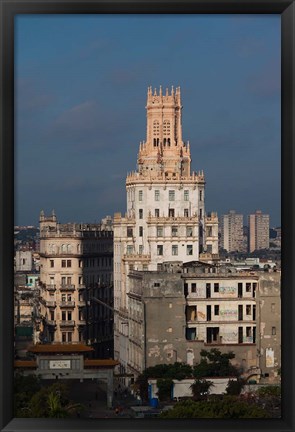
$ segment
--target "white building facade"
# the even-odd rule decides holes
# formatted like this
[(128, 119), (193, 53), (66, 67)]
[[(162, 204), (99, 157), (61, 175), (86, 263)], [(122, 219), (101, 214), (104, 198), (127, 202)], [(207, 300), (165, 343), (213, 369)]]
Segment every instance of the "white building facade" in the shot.
[(205, 209), (205, 180), (203, 172), (191, 172), (191, 160), (189, 143), (184, 143), (182, 137), (181, 109), (182, 111), (180, 88), (162, 93), (161, 86), (159, 92), (148, 89), (147, 100), (147, 140), (140, 143), (137, 162), (138, 170), (129, 174), (126, 179), (127, 201), (127, 212), (123, 218), (119, 212), (114, 216), (114, 301), (115, 315), (114, 352), (115, 358), (120, 360), (122, 373), (129, 370), (129, 343), (132, 312), (128, 303), (128, 274), (130, 270), (146, 270), (153, 271), (162, 270), (163, 261), (176, 261), (187, 262), (198, 259), (200, 253), (207, 250), (213, 254), (218, 254), (218, 219), (216, 213), (206, 218)]

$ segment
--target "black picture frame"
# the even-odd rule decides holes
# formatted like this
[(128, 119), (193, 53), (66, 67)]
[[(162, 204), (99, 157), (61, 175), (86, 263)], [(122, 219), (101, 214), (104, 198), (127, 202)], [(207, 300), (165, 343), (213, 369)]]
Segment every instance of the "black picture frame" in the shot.
[[(48, 0), (0, 0), (1, 56), (1, 93), (0, 192), (0, 225), (0, 274), (1, 278), (0, 305), (1, 310), (0, 339), (1, 366), (0, 373), (0, 421), (1, 431), (64, 431), (85, 430), (114, 431), (125, 430), (148, 431), (169, 430), (170, 432), (184, 430), (212, 431), (227, 430), (251, 430), (252, 432), (266, 430), (294, 431), (294, 394), (295, 384), (293, 367), (294, 363), (294, 320), (292, 312), (295, 308), (294, 301), (294, 248), (295, 244), (294, 219), (294, 185), (295, 103), (295, 7), (294, 0), (187, 0), (151, 0), (143, 1), (85, 0), (60, 1)], [(282, 411), (282, 419), (224, 420), (220, 421), (211, 419), (181, 420), (139, 419), (135, 420), (119, 419), (94, 420), (22, 419), (13, 418), (13, 274), (14, 180), (14, 42), (14, 17), (18, 14), (91, 14), (119, 13), (132, 14), (136, 13), (211, 14), (280, 14), (282, 27), (282, 160), (282, 230), (283, 234), (282, 251)]]

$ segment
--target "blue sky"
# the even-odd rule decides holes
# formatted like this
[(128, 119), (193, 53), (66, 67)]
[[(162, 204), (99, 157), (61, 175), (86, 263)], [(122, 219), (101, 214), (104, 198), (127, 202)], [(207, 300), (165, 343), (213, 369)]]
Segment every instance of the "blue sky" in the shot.
[(40, 209), (47, 214), (54, 208), (60, 222), (94, 222), (117, 211), (126, 212), (125, 180), (127, 172), (135, 170), (139, 142), (146, 139), (146, 114), (145, 109), (147, 88), (181, 86), (183, 112), (183, 138), (190, 141), (193, 171), (204, 170), (206, 181), (206, 211), (217, 211), (220, 216), (233, 208), (245, 216), (258, 209), (270, 214), (272, 226), (280, 226), (280, 151), (281, 147), (280, 110), (280, 15), (18, 15), (15, 27), (15, 134), (16, 225), (38, 224)]

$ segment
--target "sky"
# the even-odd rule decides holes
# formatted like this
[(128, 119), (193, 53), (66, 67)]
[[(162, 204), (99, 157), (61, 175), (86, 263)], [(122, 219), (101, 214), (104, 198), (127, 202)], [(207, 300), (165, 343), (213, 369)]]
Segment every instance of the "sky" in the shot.
[(38, 225), (40, 210), (49, 216), (54, 208), (59, 222), (99, 222), (104, 216), (126, 211), (126, 197), (125, 182), (127, 173), (136, 169), (139, 142), (146, 139), (146, 102), (147, 88), (181, 87), (183, 139), (190, 142), (193, 171), (204, 170), (206, 182), (206, 212), (216, 211), (220, 216), (231, 210), (244, 214), (244, 224), (248, 215), (258, 209), (270, 215), (270, 226), (281, 226), (281, 149), (280, 40), (281, 24), (279, 15), (127, 15), (18, 15), (15, 24), (15, 225)]

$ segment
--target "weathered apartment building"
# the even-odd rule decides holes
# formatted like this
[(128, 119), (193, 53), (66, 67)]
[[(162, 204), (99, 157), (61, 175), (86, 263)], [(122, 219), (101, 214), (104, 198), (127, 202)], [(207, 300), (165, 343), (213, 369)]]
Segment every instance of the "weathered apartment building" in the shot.
[(130, 283), (128, 275), (132, 270), (143, 270), (156, 271), (162, 269), (165, 260), (185, 262), (198, 259), (200, 253), (204, 252), (218, 256), (218, 218), (215, 212), (208, 217), (205, 212), (205, 180), (204, 173), (191, 171), (190, 143), (184, 143), (182, 136), (182, 109), (180, 87), (163, 93), (161, 86), (159, 92), (148, 87), (147, 100), (147, 130), (146, 141), (140, 143), (137, 161), (138, 169), (128, 175), (126, 180), (127, 202), (127, 211), (124, 217), (119, 213), (115, 214), (114, 221), (114, 356), (120, 361), (122, 373), (130, 371), (129, 355), (131, 340), (134, 336), (130, 327), (131, 321), (129, 303)]
[(192, 365), (200, 361), (200, 350), (216, 347), (222, 352), (234, 351), (235, 355), (234, 363), (247, 375), (255, 375), (257, 381), (267, 376), (271, 382), (276, 380), (281, 361), (280, 310), (280, 272), (238, 272), (225, 266), (211, 265), (198, 262), (184, 263), (166, 262), (163, 271), (130, 271), (129, 276), (130, 281), (129, 300), (129, 318), (126, 324), (128, 328), (130, 341), (126, 355), (128, 355), (128, 366), (136, 376), (148, 367), (163, 363), (185, 362)]
[(53, 211), (52, 216), (46, 217), (42, 211), (40, 215), (40, 323), (40, 341), (45, 342), (53, 342), (72, 343), (83, 342), (92, 345), (95, 350), (94, 356), (104, 358), (113, 356), (113, 313), (112, 309), (113, 301), (113, 232), (108, 219), (99, 224), (77, 224), (73, 223), (59, 224)]

